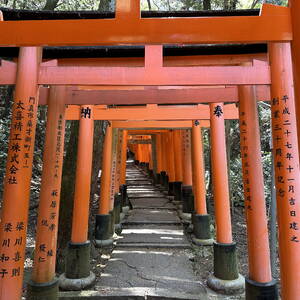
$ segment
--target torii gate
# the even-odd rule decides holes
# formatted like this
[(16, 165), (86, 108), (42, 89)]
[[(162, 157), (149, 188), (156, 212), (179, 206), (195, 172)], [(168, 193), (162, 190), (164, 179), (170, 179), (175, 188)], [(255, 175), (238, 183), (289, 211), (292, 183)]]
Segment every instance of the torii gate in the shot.
[[(290, 1), (293, 5), (289, 8), (264, 5), (260, 16), (157, 19), (140, 19), (139, 1), (117, 1), (116, 18), (103, 20), (10, 21), (0, 22), (0, 45), (21, 45), (18, 64), (3, 64), (0, 71), (1, 84), (16, 84), (16, 91), (11, 130), (7, 168), (5, 183), (3, 212), (0, 235), (0, 248), (5, 258), (0, 285), (1, 297), (19, 298), (22, 279), (22, 257), (24, 253), (28, 203), (37, 105), (37, 88), (39, 84), (68, 85), (239, 85), (240, 113), (243, 143), (242, 147), (244, 176), (244, 182), (248, 189), (247, 204), (257, 204), (252, 186), (257, 174), (254, 170), (257, 159), (258, 141), (258, 127), (252, 128), (254, 112), (253, 105), (254, 92), (249, 85), (271, 85), (273, 132), (275, 147), (276, 185), (278, 193), (279, 239), (281, 266), (282, 293), (283, 299), (297, 299), (300, 286), (295, 278), (299, 278), (299, 238), (297, 234), (300, 209), (298, 186), (293, 183), (299, 181), (299, 155), (298, 151), (291, 53), (294, 59), (295, 81), (295, 92), (299, 95), (299, 45), (300, 37), (297, 33), (300, 27), (297, 15), (300, 10), (300, 2)], [(145, 68), (123, 69), (73, 67), (39, 66), (40, 54), (39, 46), (49, 45), (152, 44), (176, 44), (254, 42), (259, 41), (269, 42), (270, 67), (263, 65), (243, 66), (175, 68), (163, 67), (161, 47), (154, 46), (146, 48), (146, 57)], [(251, 291), (265, 291), (274, 287), (267, 267), (261, 279), (251, 278), (247, 280), (247, 297), (251, 297)], [(53, 170), (53, 179), (59, 193), (61, 167)], [(61, 161), (63, 139), (58, 139), (54, 152), (57, 158)], [(63, 118), (54, 119), (60, 134), (56, 136), (63, 136)], [(65, 104), (58, 100), (57, 107), (62, 117)], [(19, 147), (26, 150), (23, 157), (18, 157)], [(265, 262), (258, 259), (256, 263), (261, 267)], [(253, 218), (251, 210), (247, 210), (248, 218)], [(148, 50), (160, 55), (147, 55)], [(64, 93), (63, 89), (57, 89), (60, 93)], [(18, 201), (17, 206), (11, 199)], [(292, 53), (290, 49), (290, 41), (292, 45)], [(53, 197), (57, 196), (56, 189)], [(158, 35), (156, 28), (160, 28)], [(126, 77), (121, 76), (126, 72)]]

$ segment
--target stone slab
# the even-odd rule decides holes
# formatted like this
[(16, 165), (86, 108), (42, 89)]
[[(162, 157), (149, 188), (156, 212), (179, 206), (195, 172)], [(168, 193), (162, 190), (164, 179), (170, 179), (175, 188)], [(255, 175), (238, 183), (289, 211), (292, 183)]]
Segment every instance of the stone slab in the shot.
[[(100, 286), (108, 286), (114, 288), (138, 288), (138, 287), (160, 289), (166, 289), (169, 293), (181, 293), (184, 291), (191, 295), (199, 296), (206, 293), (205, 289), (197, 279), (194, 274), (192, 264), (189, 258), (191, 254), (189, 250), (167, 250), (167, 251), (156, 249), (151, 250), (147, 249), (115, 249), (107, 265), (104, 269), (100, 279)], [(195, 298), (199, 300), (204, 298)]]
[(153, 184), (149, 181), (145, 180), (141, 181), (126, 181), (126, 184), (130, 186), (146, 185), (151, 185)]
[(133, 209), (140, 208), (147, 208), (151, 209), (156, 208), (156, 207), (160, 209), (163, 208), (175, 208), (173, 204), (169, 202), (169, 200), (165, 198), (161, 197), (159, 198), (133, 198), (130, 200), (133, 207)]
[(142, 226), (139, 228), (127, 228), (123, 230), (120, 236), (117, 241), (117, 247), (121, 244), (145, 244), (145, 243), (158, 245), (161, 244), (167, 245), (174, 244), (172, 245), (179, 244), (184, 244), (188, 245), (189, 243), (185, 235), (181, 226), (168, 226), (163, 228), (161, 225), (159, 228), (149, 228), (146, 226)]
[(185, 300), (189, 299), (192, 300), (196, 300), (200, 299), (204, 300), (208, 299), (205, 289), (203, 286), (199, 295), (190, 294), (186, 291), (174, 292), (167, 289), (149, 288), (138, 287), (138, 288), (133, 287), (129, 288), (114, 288), (102, 286), (101, 291), (91, 291), (69, 292), (59, 292), (59, 299), (66, 300), (74, 300), (78, 299), (83, 300), (92, 300), (96, 299), (103, 300), (150, 300), (158, 299), (165, 300), (175, 300), (180, 299)]
[(136, 221), (143, 222), (149, 222), (147, 223), (156, 222), (160, 222), (164, 221), (171, 222), (180, 222), (180, 220), (176, 212), (175, 212), (171, 210), (156, 210), (158, 209), (146, 210), (136, 209), (132, 211), (131, 211), (129, 215), (128, 214), (127, 222), (138, 222)]

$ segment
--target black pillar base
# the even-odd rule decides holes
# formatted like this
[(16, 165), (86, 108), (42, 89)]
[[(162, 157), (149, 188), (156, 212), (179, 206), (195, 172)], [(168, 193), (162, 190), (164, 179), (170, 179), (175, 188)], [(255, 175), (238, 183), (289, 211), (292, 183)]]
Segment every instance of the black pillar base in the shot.
[(157, 184), (161, 184), (161, 174), (160, 173), (156, 173), (154, 177), (154, 183)]
[(174, 182), (169, 182), (168, 185), (168, 195), (171, 196), (175, 196), (174, 191)]
[(277, 282), (274, 280), (270, 281), (272, 282), (262, 283), (256, 282), (248, 278), (245, 279), (246, 285), (246, 300), (275, 300), (279, 299), (277, 286)]
[(149, 167), (149, 163), (144, 163), (144, 169), (148, 174), (150, 170)]
[(119, 234), (120, 234), (122, 230), (121, 222), (120, 218), (121, 208), (121, 195), (120, 193), (116, 193), (114, 197), (114, 229), (118, 235)]
[(134, 160), (135, 165), (139, 165), (139, 160)]
[(27, 289), (27, 295), (26, 299), (29, 300), (57, 300), (58, 298), (58, 278), (54, 278), (52, 281), (45, 283), (37, 283), (31, 280), (28, 282)]
[(220, 243), (216, 243), (215, 241), (214, 246), (214, 276), (220, 279), (225, 280), (232, 280), (237, 279), (239, 275), (238, 270), (237, 262), (236, 247), (236, 243), (226, 244)]
[(66, 268), (65, 273), (67, 278), (74, 279), (82, 278), (87, 277), (90, 275), (90, 241), (86, 241), (85, 243), (75, 243), (69, 242), (68, 246), (68, 250), (66, 258)]
[(159, 183), (164, 186), (165, 186), (166, 177), (166, 173), (167, 172), (163, 171), (160, 173), (160, 182)]
[(65, 273), (60, 276), (59, 281), (59, 285), (61, 289), (66, 290), (81, 290), (92, 286), (95, 282), (96, 277), (94, 273), (90, 271), (90, 241), (86, 241), (85, 243), (69, 243), (68, 248), (68, 252), (66, 260), (66, 269)]
[(108, 247), (112, 245), (113, 243), (113, 233), (111, 229), (112, 225), (112, 213), (105, 215), (99, 215), (101, 214), (96, 215), (95, 237), (96, 246), (99, 247)]
[(182, 199), (182, 182), (174, 182), (174, 194), (175, 198), (173, 199), (176, 201), (180, 201), (181, 203)]
[(194, 198), (193, 193), (192, 186), (187, 186), (183, 185), (182, 188), (182, 200), (183, 204), (182, 211), (184, 213), (191, 214), (194, 210)]
[(111, 234), (112, 238), (115, 232), (115, 212), (116, 211), (112, 210), (108, 213), (110, 214), (110, 219), (109, 230), (110, 236)]
[(203, 215), (193, 214), (192, 216), (193, 232), (194, 236), (193, 239), (193, 243), (197, 245), (213, 245), (213, 239), (211, 238), (210, 227), (210, 217), (207, 213), (207, 215)]
[(121, 203), (122, 208), (125, 207), (129, 207), (129, 200), (127, 192), (127, 186), (128, 185), (124, 184), (120, 186), (120, 191), (122, 200), (121, 202), (122, 204)]
[(148, 171), (149, 175), (150, 178), (154, 180), (154, 175), (153, 170), (149, 169)]

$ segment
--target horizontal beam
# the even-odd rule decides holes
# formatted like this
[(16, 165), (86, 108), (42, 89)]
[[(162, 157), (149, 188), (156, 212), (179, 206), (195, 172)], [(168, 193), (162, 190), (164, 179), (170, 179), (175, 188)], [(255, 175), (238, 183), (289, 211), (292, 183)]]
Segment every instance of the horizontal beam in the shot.
[(150, 139), (144, 140), (132, 139), (128, 141), (128, 143), (133, 144), (151, 144), (152, 142), (152, 140)]
[[(127, 129), (131, 129), (129, 132), (132, 133), (132, 129), (133, 129), (138, 133), (139, 131), (144, 130), (142, 131), (153, 132), (152, 131), (148, 129), (157, 129), (155, 130), (162, 129), (162, 130), (159, 131), (163, 131), (163, 129), (168, 129), (177, 128), (179, 129), (190, 128), (192, 127), (192, 121), (188, 120), (189, 121), (113, 121), (112, 123), (112, 127), (114, 128)], [(209, 121), (204, 121), (208, 125), (209, 127)]]
[[(153, 134), (162, 133), (166, 132), (171, 129), (190, 129), (192, 126), (192, 122), (194, 122), (190, 120), (188, 121), (113, 121), (113, 127), (118, 126), (114, 128), (126, 129), (128, 130), (128, 134), (130, 135)], [(210, 120), (199, 120), (199, 126), (202, 128), (209, 128), (210, 126)], [(148, 127), (147, 123), (151, 123), (154, 124)], [(127, 123), (127, 125), (122, 125), (122, 123)], [(163, 125), (160, 123), (165, 123), (165, 125), (161, 126)], [(152, 126), (156, 124), (157, 122), (157, 126)]]
[[(270, 84), (270, 75), (269, 66), (265, 65), (253, 66), (211, 66), (207, 67), (203, 66), (197, 67), (161, 67), (157, 66), (151, 67), (112, 67), (71, 67), (41, 66), (39, 74), (38, 83), (42, 85), (122, 85), (162, 86), (183, 85), (266, 85)], [(3, 61), (0, 70), (0, 84), (15, 84), (16, 76), (16, 64)]]
[[(128, 104), (132, 105), (139, 104), (171, 104), (194, 103), (230, 102), (238, 102), (238, 93), (237, 88), (235, 85), (234, 87), (198, 88), (193, 87), (189, 88), (177, 88), (159, 89), (154, 87), (150, 89), (136, 90), (78, 90), (71, 88), (69, 88), (66, 96), (65, 103), (69, 105), (95, 105), (100, 104), (109, 105)], [(256, 86), (256, 99), (259, 101), (270, 101), (270, 91), (269, 86), (262, 86)], [(39, 105), (47, 105), (47, 88), (41, 88)]]
[[(208, 105), (199, 104), (192, 106), (167, 106), (147, 105), (147, 107), (119, 108), (104, 108), (103, 106), (99, 106), (94, 108), (94, 120), (108, 120), (112, 121), (116, 120), (120, 120), (127, 121), (125, 120), (137, 121), (142, 120), (147, 121), (158, 120), (156, 121), (167, 120), (194, 120), (198, 119), (205, 120), (210, 120), (210, 111)], [(225, 119), (238, 119), (238, 110), (234, 103), (224, 106), (224, 115)], [(66, 120), (79, 120), (80, 116), (80, 107), (73, 105), (67, 107), (66, 112)]]
[[(177, 56), (163, 56), (163, 66), (166, 67), (193, 66), (198, 66), (203, 65), (207, 66), (212, 65), (238, 65), (247, 62), (252, 62), (253, 59), (257, 59), (267, 61), (267, 53), (252, 53), (248, 54), (205, 55)], [(144, 57), (117, 57), (113, 58), (63, 58), (57, 59), (57, 66), (81, 66), (114, 67), (118, 66), (121, 67), (144, 67)]]
[(138, 68), (116, 67), (112, 68), (98, 67), (41, 67), (38, 82), (39, 84), (58, 85), (138, 85), (151, 86), (156, 85), (160, 86), (177, 85), (263, 85), (270, 84), (270, 75), (269, 66), (223, 66), (219, 67), (215, 66), (209, 67), (166, 67), (144, 68)]
[(292, 34), (290, 14), (290, 8), (275, 7), (268, 5), (264, 5), (261, 16), (208, 17), (180, 18), (149, 18), (143, 19), (138, 16), (134, 16), (130, 13), (127, 15), (121, 15), (114, 19), (57, 20), (11, 21), (6, 21), (0, 22), (0, 45), (13, 46), (41, 46), (96, 45), (155, 44), (200, 44), (223, 43), (240, 43), (255, 42), (278, 41), (288, 41), (292, 40)]

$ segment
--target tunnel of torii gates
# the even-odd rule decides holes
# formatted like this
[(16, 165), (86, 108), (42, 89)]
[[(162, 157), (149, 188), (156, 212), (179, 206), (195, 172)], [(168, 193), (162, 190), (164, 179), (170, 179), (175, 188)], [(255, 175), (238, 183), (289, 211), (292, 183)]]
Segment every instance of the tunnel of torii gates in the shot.
[[(125, 213), (127, 206), (125, 172), (126, 146), (134, 153), (136, 162), (151, 169), (156, 182), (167, 187), (170, 197), (183, 202), (183, 217), (187, 219), (192, 216), (194, 243), (200, 245), (213, 243), (209, 230), (209, 216), (206, 210), (201, 126), (210, 126), (216, 229), (214, 248), (214, 273), (207, 282), (213, 288), (227, 284), (234, 288), (241, 288), (241, 279), (237, 267), (234, 242), (232, 238), (229, 204), (224, 125), (224, 118), (238, 118), (240, 123), (242, 166), (248, 241), (249, 273), (245, 281), (246, 299), (277, 299), (276, 283), (271, 276), (258, 120), (256, 100), (271, 100), (275, 175), (279, 237), (279, 247), (282, 299), (298, 300), (300, 295), (299, 176), (299, 162), (296, 111), (300, 112), (299, 96), (300, 92), (300, 1), (292, 0), (289, 7), (263, 5), (259, 15), (188, 16), (169, 18), (160, 16), (141, 18), (138, 0), (118, 1), (116, 3), (116, 15), (105, 19), (4, 21), (0, 22), (0, 46), (20, 47), (18, 59), (13, 61), (1, 60), (0, 85), (15, 85), (15, 89), (2, 209), (0, 235), (1, 258), (0, 273), (0, 299), (20, 299), (22, 288), (29, 196), (38, 105), (48, 105), (44, 158), (33, 272), (28, 287), (28, 299), (57, 299), (58, 284), (71, 286), (78, 279), (91, 283), (93, 276), (89, 267), (88, 214), (90, 177), (92, 156), (93, 120), (110, 120), (105, 136), (101, 182), (101, 193), (95, 231), (95, 244), (101, 248), (111, 244), (115, 222), (118, 226), (121, 206)], [(55, 276), (56, 244), (62, 168), (65, 120), (80, 120), (79, 140), (71, 239), (68, 250), (66, 272), (58, 280)], [(145, 55), (142, 59), (95, 59), (85, 63), (84, 57), (68, 61), (42, 59), (42, 46), (97, 46), (145, 45)], [(229, 55), (184, 57), (163, 57), (163, 45), (242, 44), (268, 43), (268, 54)]]

